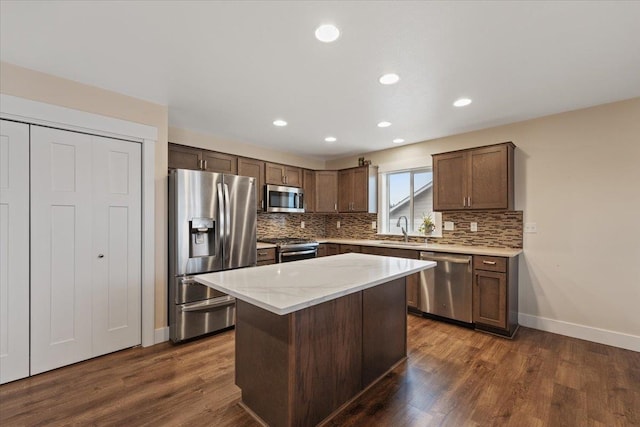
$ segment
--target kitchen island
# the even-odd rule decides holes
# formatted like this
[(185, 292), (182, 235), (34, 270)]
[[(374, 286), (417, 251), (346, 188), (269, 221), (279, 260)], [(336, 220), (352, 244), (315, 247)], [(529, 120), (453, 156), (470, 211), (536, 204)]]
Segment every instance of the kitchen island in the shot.
[(316, 425), (329, 418), (406, 357), (406, 309), (405, 276), (433, 267), (435, 262), (352, 253), (329, 257), (200, 275), (196, 281), (236, 297), (236, 384), (242, 389), (242, 404), (251, 413), (265, 423), (272, 426)]

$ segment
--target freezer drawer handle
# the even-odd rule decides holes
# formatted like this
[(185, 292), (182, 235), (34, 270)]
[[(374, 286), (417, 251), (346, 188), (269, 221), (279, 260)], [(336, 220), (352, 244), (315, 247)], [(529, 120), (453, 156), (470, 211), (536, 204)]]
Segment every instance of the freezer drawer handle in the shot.
[(232, 305), (235, 301), (235, 299), (231, 297), (227, 298), (222, 301), (211, 302), (207, 301), (195, 304), (187, 307), (184, 307), (180, 310), (183, 312), (193, 312), (212, 311), (221, 307), (228, 305)]

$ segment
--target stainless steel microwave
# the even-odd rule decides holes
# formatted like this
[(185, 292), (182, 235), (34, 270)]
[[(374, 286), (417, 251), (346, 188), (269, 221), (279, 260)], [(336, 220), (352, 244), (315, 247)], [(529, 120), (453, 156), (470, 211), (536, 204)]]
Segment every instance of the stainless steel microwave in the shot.
[(274, 185), (265, 185), (265, 212), (272, 212), (304, 213), (304, 192), (302, 188)]

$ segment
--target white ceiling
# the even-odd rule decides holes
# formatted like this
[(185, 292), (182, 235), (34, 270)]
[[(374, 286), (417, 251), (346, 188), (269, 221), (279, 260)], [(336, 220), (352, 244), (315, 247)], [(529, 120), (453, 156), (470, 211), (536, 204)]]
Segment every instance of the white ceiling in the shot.
[[(392, 147), (393, 138), (402, 138), (411, 143), (628, 98), (640, 96), (640, 2), (510, 2), (290, 1), (194, 2), (152, 1), (122, 2), (72, 1), (0, 1), (0, 59), (8, 62), (169, 106), (169, 125), (312, 157), (327, 159)], [(314, 28), (323, 23), (334, 23), (342, 32), (336, 43), (324, 44), (314, 39)], [(381, 86), (377, 78), (387, 72), (399, 73), (401, 81), (393, 86)], [(455, 109), (451, 103), (462, 95), (473, 99), (471, 106)], [(290, 125), (278, 129), (271, 124), (277, 118), (285, 119)], [(383, 130), (375, 125), (384, 119), (393, 123)], [(329, 134), (339, 139), (334, 144), (323, 142)]]

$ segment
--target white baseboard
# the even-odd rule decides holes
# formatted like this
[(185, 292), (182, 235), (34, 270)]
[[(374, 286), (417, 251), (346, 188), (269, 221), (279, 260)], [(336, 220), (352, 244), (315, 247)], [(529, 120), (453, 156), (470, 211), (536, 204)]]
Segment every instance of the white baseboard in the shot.
[(154, 334), (154, 340), (155, 344), (168, 341), (169, 339), (169, 326), (155, 329)]
[(639, 352), (640, 352), (640, 336), (622, 333), (593, 327), (562, 321), (542, 317), (519, 313), (519, 323), (523, 326), (554, 333), (594, 342)]

